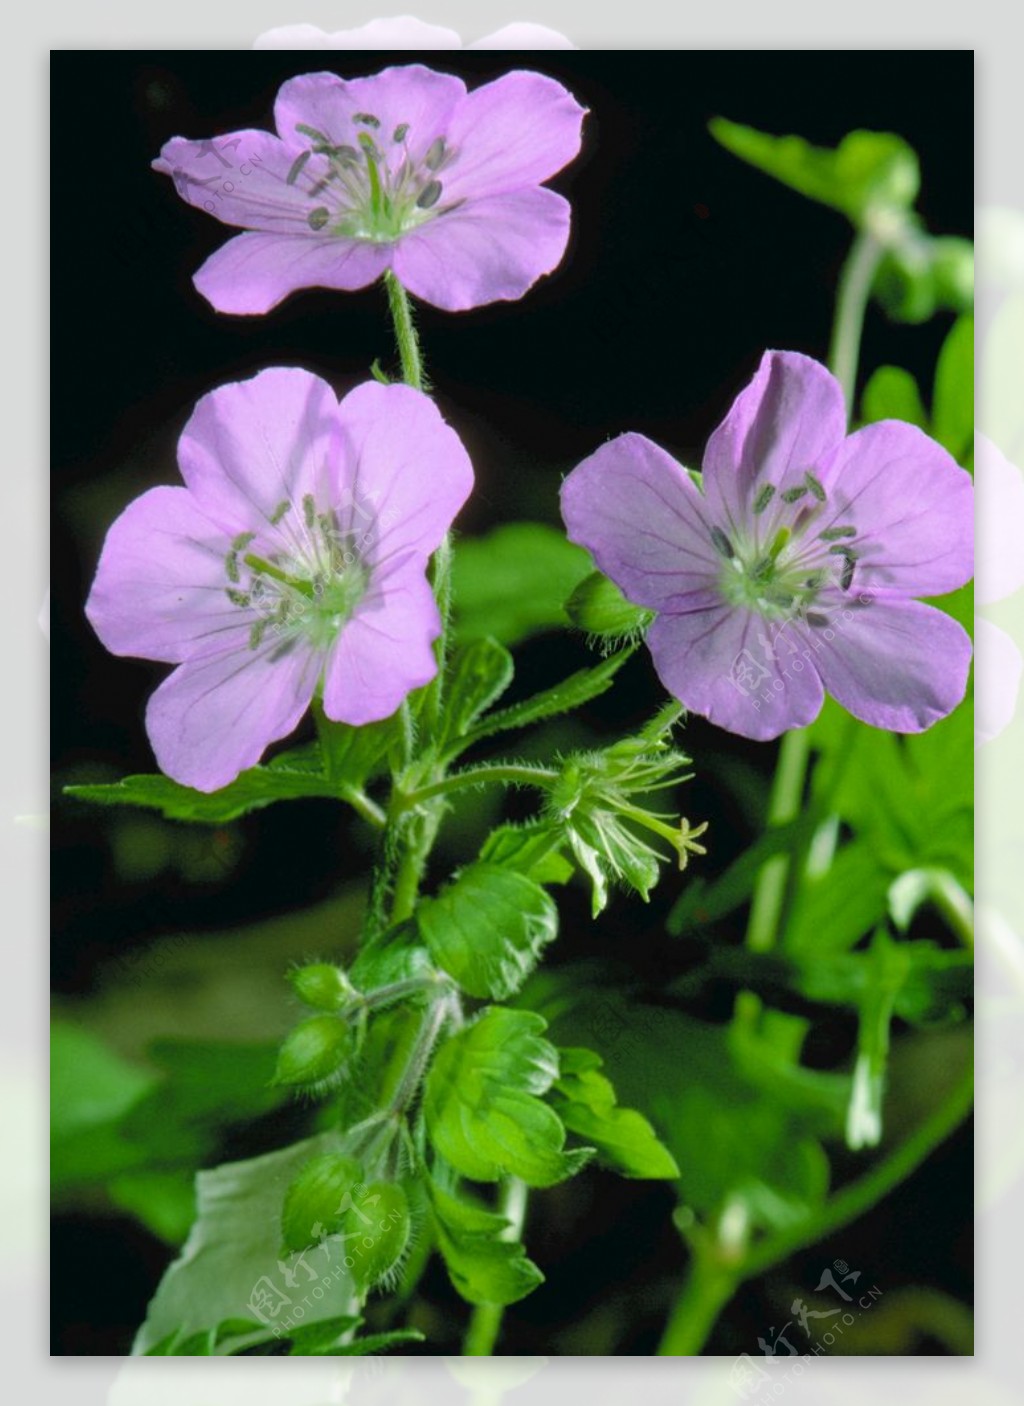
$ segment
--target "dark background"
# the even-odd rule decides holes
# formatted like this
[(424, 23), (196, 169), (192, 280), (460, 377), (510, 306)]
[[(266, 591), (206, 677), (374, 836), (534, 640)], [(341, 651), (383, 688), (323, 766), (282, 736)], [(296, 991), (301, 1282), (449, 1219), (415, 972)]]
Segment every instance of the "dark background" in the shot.
[[(144, 701), (165, 669), (105, 654), (81, 612), (105, 530), (126, 503), (152, 484), (175, 481), (174, 442), (200, 393), (273, 364), (304, 364), (345, 390), (394, 356), (381, 286), (353, 294), (307, 291), (259, 319), (218, 316), (194, 290), (190, 275), (233, 231), (185, 204), (148, 164), (171, 135), (202, 137), (271, 123), (273, 96), (287, 76), (326, 67), (348, 77), (418, 58), (479, 84), (519, 64), (557, 76), (589, 110), (582, 156), (551, 184), (573, 201), (573, 234), (563, 267), (519, 301), (455, 315), (421, 307), (419, 329), (436, 396), (472, 453), (478, 488), (459, 525), (467, 533), (522, 516), (556, 522), (560, 477), (610, 435), (639, 429), (696, 467), (705, 439), (769, 345), (826, 357), (837, 273), (852, 236), (846, 221), (740, 164), (706, 135), (714, 114), (832, 146), (855, 126), (898, 132), (919, 152), (924, 180), (918, 206), (931, 232), (970, 235), (973, 214), (971, 52), (670, 52), (662, 53), (336, 54), (146, 52), (54, 53), (52, 174), (53, 748), (56, 785), (154, 769), (142, 722)], [(309, 904), (366, 871), (367, 849), (327, 807), (313, 803), (263, 812), (207, 843), (242, 847), (224, 872), (179, 864), (142, 874), (120, 863), (111, 817), (59, 802), (55, 826), (53, 979), (58, 998), (86, 1007), (115, 960), (167, 933), (235, 927)], [(969, 1295), (970, 1140), (963, 1135), (834, 1249), (812, 1250), (794, 1280), (810, 1288), (833, 1254), (861, 1260), (883, 1245), (887, 1288), (903, 1280)], [(57, 1220), (54, 1352), (122, 1352), (169, 1252), (128, 1221), (66, 1216)], [(570, 1323), (586, 1305), (577, 1284), (587, 1276), (677, 1278), (683, 1252), (667, 1233), (668, 1191), (601, 1181), (601, 1221), (629, 1227), (620, 1244), (608, 1230), (596, 1251), (584, 1225), (541, 1292), (509, 1313), (509, 1352), (548, 1351), (550, 1325)], [(699, 761), (686, 812), (712, 821), (716, 841), (708, 872), (718, 872), (743, 845), (755, 823), (775, 749), (725, 737), (694, 719), (684, 742)], [(656, 984), (680, 959), (660, 927), (678, 881), (667, 882), (649, 909), (619, 899), (596, 936), (581, 892), (567, 894), (558, 963), (581, 955), (619, 957)], [(926, 392), (948, 320), (897, 328), (869, 312), (860, 375), (889, 360), (914, 370)], [(647, 716), (660, 695), (648, 663), (635, 660), (623, 687), (588, 711), (584, 725), (598, 734)], [(563, 636), (530, 642), (520, 653), (518, 689), (549, 683), (586, 652)], [(743, 1351), (772, 1318), (752, 1287), (723, 1318), (708, 1351)], [(653, 1301), (649, 1321), (637, 1321), (626, 1352), (651, 1352), (664, 1305)], [(75, 155), (84, 131), (94, 156)]]

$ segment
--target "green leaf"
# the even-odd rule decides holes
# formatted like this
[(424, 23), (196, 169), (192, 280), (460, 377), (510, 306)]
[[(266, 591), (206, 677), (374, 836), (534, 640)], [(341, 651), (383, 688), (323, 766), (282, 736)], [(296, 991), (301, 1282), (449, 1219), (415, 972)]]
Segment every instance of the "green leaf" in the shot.
[(918, 325), (931, 318), (939, 309), (968, 314), (973, 311), (973, 244), (968, 240), (950, 237), (933, 237), (926, 233), (916, 217), (908, 217), (903, 227), (897, 231), (879, 264), (871, 292), (894, 321)]
[(222, 824), (278, 801), (316, 797), (337, 797), (337, 785), (321, 772), (289, 765), (287, 754), (275, 762), (246, 770), (233, 782), (219, 791), (204, 793), (182, 785), (160, 774), (130, 776), (110, 785), (78, 785), (66, 787), (64, 793), (79, 800), (105, 805), (131, 805), (157, 810), (167, 819)]
[(117, 1119), (135, 1104), (157, 1082), (154, 1075), (123, 1060), (87, 1031), (61, 1019), (55, 1019), (51, 1028), (51, 1077), (52, 1091), (51, 1116), (55, 1137), (66, 1138), (77, 1132)]
[(826, 874), (804, 879), (781, 943), (787, 953), (798, 954), (832, 952), (848, 949), (873, 930), (886, 913), (890, 876), (882, 866), (874, 845), (858, 841), (841, 848)]
[(532, 1012), (488, 1006), (475, 1021), (440, 1046), (425, 1084), (424, 1109), (428, 1132), (437, 1151), (459, 1172), (477, 1181), (494, 1182), (504, 1175), (518, 1176), (529, 1185), (543, 1187), (562, 1181), (579, 1170), (593, 1150), (564, 1152), (565, 1128), (555, 1112), (537, 1096), (547, 1092), (558, 1075), (557, 1052), (542, 1036), (547, 1022)]
[(289, 1332), (290, 1350), (288, 1354), (294, 1356), (335, 1355), (343, 1350), (339, 1340), (361, 1324), (362, 1319), (351, 1315), (341, 1315), (307, 1327), (297, 1327)]
[(455, 543), (452, 572), (456, 639), (461, 642), (492, 636), (509, 647), (539, 632), (568, 624), (563, 604), (580, 580), (592, 569), (588, 553), (569, 542), (557, 529), (537, 523), (523, 522), (503, 525), (481, 539), (464, 538)]
[(679, 1177), (679, 1169), (671, 1154), (658, 1139), (650, 1123), (639, 1112), (618, 1107), (615, 1091), (610, 1081), (599, 1071), (604, 1061), (596, 1053), (584, 1049), (560, 1049), (560, 1075), (554, 1087), (559, 1096), (553, 1099), (553, 1105), (568, 1129), (595, 1144), (601, 1157), (626, 1176), (647, 1179), (673, 1179)]
[(416, 913), (421, 935), (435, 961), (472, 997), (504, 999), (518, 991), (537, 963), (544, 947), (557, 936), (557, 908), (544, 889), (530, 878), (492, 863), (478, 862), (468, 867), (435, 898), (422, 903)]
[(341, 785), (360, 789), (369, 778), (387, 769), (386, 762), (390, 753), (401, 745), (401, 729), (396, 715), (380, 721), (357, 727), (327, 719), (319, 703), (314, 708), (324, 769), (327, 777), (334, 786), (333, 795)]
[(973, 449), (974, 417), (974, 319), (969, 315), (958, 319), (945, 340), (937, 363), (933, 396), (933, 434), (955, 458), (963, 464)]
[[(305, 1272), (298, 1256), (281, 1257), (280, 1212), (287, 1187), (305, 1163), (322, 1153), (347, 1150), (334, 1131), (256, 1158), (200, 1172), (196, 1180), (197, 1218), (179, 1258), (166, 1270), (131, 1351), (144, 1355), (179, 1330), (186, 1338), (229, 1320), (252, 1319), (252, 1341), (266, 1340), (268, 1329), (282, 1329), (293, 1306), (309, 1297), (302, 1322), (304, 1326), (341, 1315), (356, 1315), (358, 1308), (351, 1279), (329, 1241), (305, 1254)], [(310, 1293), (315, 1282), (324, 1290), (319, 1300)], [(249, 1344), (241, 1337), (231, 1350)], [(218, 1344), (213, 1355), (227, 1355)]]
[[(357, 1339), (350, 1343), (329, 1348), (316, 1348), (315, 1355), (364, 1356), (386, 1351), (411, 1343), (418, 1343), (426, 1340), (423, 1333), (415, 1329), (404, 1329), (371, 1334)], [(314, 1355), (313, 1349), (293, 1348), (290, 1355)]]
[(910, 373), (900, 366), (881, 366), (873, 373), (864, 390), (861, 409), (863, 423), (873, 423), (888, 419), (899, 419), (924, 429), (928, 428), (928, 419), (916, 381)]
[(552, 826), (542, 821), (520, 825), (508, 824), (495, 829), (485, 842), (480, 852), (480, 860), (527, 876), (539, 884), (561, 884), (569, 881), (574, 871), (572, 863), (561, 854), (562, 838)]
[(528, 726), (550, 717), (572, 711), (600, 696), (610, 688), (618, 671), (634, 652), (634, 646), (616, 654), (594, 667), (578, 671), (560, 683), (520, 703), (491, 714), (467, 734), (465, 746), (469, 746), (487, 737), (503, 732)]
[(471, 641), (457, 651), (451, 665), (447, 691), (442, 733), (437, 744), (441, 753), (464, 736), (474, 721), (504, 693), (512, 681), (514, 670), (512, 657), (506, 648), (491, 637)]
[(843, 212), (858, 226), (871, 209), (907, 210), (914, 204), (921, 181), (917, 158), (911, 147), (895, 134), (856, 130), (845, 136), (836, 149), (817, 148), (798, 136), (772, 136), (720, 117), (709, 122), (711, 134), (727, 149), (750, 164), (806, 196)]
[(114, 1205), (133, 1215), (155, 1235), (172, 1245), (178, 1246), (183, 1243), (195, 1218), (194, 1172), (188, 1168), (169, 1170), (154, 1168), (122, 1173), (107, 1184), (107, 1192)]
[(522, 1243), (507, 1238), (511, 1223), (461, 1195), (457, 1198), (432, 1183), (430, 1193), (439, 1247), (456, 1290), (468, 1303), (506, 1305), (518, 1302), (544, 1281), (544, 1276), (534, 1263), (528, 1259)]

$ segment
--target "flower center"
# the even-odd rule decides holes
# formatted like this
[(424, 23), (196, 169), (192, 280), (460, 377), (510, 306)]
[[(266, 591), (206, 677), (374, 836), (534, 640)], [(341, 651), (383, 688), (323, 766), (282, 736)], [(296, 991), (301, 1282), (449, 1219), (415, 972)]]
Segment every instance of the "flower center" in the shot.
[(258, 649), (270, 633), (279, 637), (283, 649), (291, 646), (300, 636), (321, 650), (329, 647), (352, 616), (367, 590), (370, 573), (361, 553), (362, 542), (355, 532), (340, 529), (335, 512), (319, 512), (311, 493), (302, 499), (301, 524), (291, 502), (282, 502), (268, 521), (276, 533), (264, 544), (255, 532), (244, 532), (234, 539), (225, 559), (228, 599), (248, 616), (250, 623), (249, 648)]
[(286, 180), (294, 185), (312, 158), (318, 158), (317, 174), (308, 191), (314, 202), (306, 216), (311, 229), (333, 236), (387, 243), (438, 215), (444, 214), (461, 202), (445, 202), (441, 174), (456, 158), (443, 135), (435, 138), (416, 156), (410, 143), (411, 124), (402, 122), (389, 133), (383, 133), (380, 119), (370, 113), (355, 113), (350, 140), (338, 142), (318, 129), (299, 123), (295, 129), (313, 144), (296, 158)]
[(781, 492), (772, 484), (762, 486), (753, 505), (751, 519), (742, 529), (711, 527), (711, 541), (723, 561), (719, 579), (722, 593), (731, 604), (748, 608), (775, 622), (801, 615), (812, 624), (824, 623), (823, 617), (815, 616), (812, 609), (824, 590), (836, 584), (845, 592), (852, 587), (858, 560), (856, 526), (839, 521), (829, 506), (825, 487), (809, 470), (801, 481)]

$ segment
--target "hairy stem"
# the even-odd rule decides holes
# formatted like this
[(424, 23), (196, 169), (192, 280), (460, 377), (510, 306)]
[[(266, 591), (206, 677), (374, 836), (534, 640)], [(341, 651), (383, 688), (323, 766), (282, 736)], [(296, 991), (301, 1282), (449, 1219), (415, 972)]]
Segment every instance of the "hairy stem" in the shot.
[[(463, 1356), (489, 1356), (494, 1355), (504, 1315), (504, 1306), (492, 1304), (483, 1304), (475, 1307), (472, 1313), (463, 1349)], [(510, 1223), (501, 1233), (501, 1239), (515, 1242), (522, 1238), (528, 1199), (528, 1187), (520, 1179), (512, 1177), (504, 1183), (498, 1211)]]
[(403, 381), (417, 390), (424, 390), (424, 375), (421, 355), (408, 293), (390, 269), (385, 272), (384, 277), (400, 360)]
[(524, 764), (486, 764), (449, 775), (405, 795), (396, 795), (394, 804), (399, 813), (413, 808), (428, 800), (460, 790), (486, 784), (527, 785), (543, 789), (549, 787), (559, 780), (560, 773), (549, 768)]

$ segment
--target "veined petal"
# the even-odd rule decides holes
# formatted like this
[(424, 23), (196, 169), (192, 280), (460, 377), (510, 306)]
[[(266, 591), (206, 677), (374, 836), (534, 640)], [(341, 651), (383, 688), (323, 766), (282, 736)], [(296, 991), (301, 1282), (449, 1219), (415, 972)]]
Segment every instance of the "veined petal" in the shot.
[(442, 631), (439, 611), (421, 562), (406, 560), (391, 570), (375, 571), (370, 590), (333, 646), (324, 675), (324, 711), (330, 719), (359, 726), (391, 716), (411, 691), (431, 681), (438, 670), (432, 645)]
[(470, 92), (455, 110), (446, 135), (456, 157), (443, 176), (446, 198), (478, 199), (540, 184), (554, 175), (579, 153), (585, 110), (561, 84), (549, 77), (535, 72), (515, 71)]
[(688, 474), (670, 455), (639, 433), (625, 433), (601, 447), (569, 474), (561, 488), (561, 506), (570, 539), (589, 550), (599, 568), (637, 605), (660, 610), (685, 592), (714, 590), (722, 559), (714, 550), (705, 501)]
[(311, 287), (326, 287), (348, 291), (365, 287), (375, 281), (392, 263), (392, 246), (333, 237), (247, 233), (235, 237), (209, 257), (193, 278), (196, 287), (218, 312), (246, 315), (264, 314), (296, 290)]
[(957, 622), (940, 610), (899, 596), (876, 593), (866, 605), (856, 596), (846, 609), (830, 614), (828, 629), (815, 629), (801, 621), (790, 628), (801, 637), (827, 690), (854, 716), (875, 727), (906, 733), (921, 732), (950, 713), (964, 697), (972, 653), (971, 639)]
[(551, 190), (537, 187), (475, 200), (441, 215), (403, 237), (395, 247), (394, 271), (408, 291), (437, 307), (457, 312), (501, 300), (519, 299), (542, 275), (553, 272), (565, 253), (570, 227), (570, 204)]
[[(302, 124), (323, 133), (333, 144), (355, 144), (360, 132), (372, 132), (383, 147), (391, 146), (395, 130), (406, 127), (405, 145), (413, 159), (419, 161), (434, 141), (445, 135), (453, 112), (467, 90), (458, 77), (433, 71), (421, 64), (390, 67), (370, 77), (344, 80), (334, 74), (324, 72), (299, 76), (284, 83), (275, 101), (275, 122), (280, 137), (287, 143), (309, 144), (309, 139), (295, 129)], [(353, 120), (360, 113), (376, 119), (380, 127), (370, 128)]]
[(938, 595), (958, 588), (972, 577), (974, 558), (974, 496), (971, 476), (960, 468), (944, 448), (913, 425), (893, 420), (870, 424), (848, 438), (819, 473), (829, 498), (821, 519), (822, 531), (841, 523), (852, 523), (860, 529), (855, 545), (857, 559), (856, 578), (860, 588), (892, 590), (911, 595)]
[(816, 470), (842, 442), (846, 428), (846, 412), (840, 384), (822, 364), (794, 352), (767, 351), (753, 379), (737, 397), (723, 422), (710, 437), (703, 461), (703, 489), (713, 509), (734, 527), (748, 523), (757, 493), (769, 483), (779, 492), (801, 483), (807, 470)]
[(152, 168), (170, 176), (179, 195), (193, 206), (203, 209), (226, 224), (269, 233), (309, 235), (309, 214), (316, 204), (309, 194), (309, 187), (326, 173), (329, 164), (323, 156), (312, 156), (300, 179), (288, 182), (299, 147), (295, 141), (289, 146), (270, 133), (259, 130), (244, 130), (201, 141), (177, 137), (166, 142)]
[(181, 664), (154, 693), (147, 708), (146, 728), (161, 769), (178, 782), (207, 793), (231, 783), (242, 770), (256, 764), (269, 744), (291, 733), (310, 704), (323, 659), (300, 639), (284, 639), (269, 632), (260, 648), (252, 651), (245, 645)]
[(408, 386), (364, 382), (341, 401), (339, 416), (343, 442), (331, 501), (348, 506), (349, 520), (344, 524), (362, 540), (367, 561), (375, 569), (397, 557), (414, 555), (422, 566), (440, 544), (473, 487), (473, 469), (462, 443), (427, 395)]
[(127, 506), (108, 532), (85, 611), (103, 644), (114, 654), (177, 663), (237, 626), (238, 613), (225, 596), (225, 557), (234, 534), (245, 526), (245, 514), (229, 510), (212, 518), (185, 487), (155, 487)]
[(660, 614), (648, 631), (647, 640), (658, 675), (669, 692), (693, 712), (701, 714), (719, 727), (754, 740), (771, 740), (789, 729), (804, 726), (816, 719), (824, 699), (824, 688), (814, 665), (807, 660), (790, 626), (778, 627), (747, 610), (723, 605), (679, 614)]

